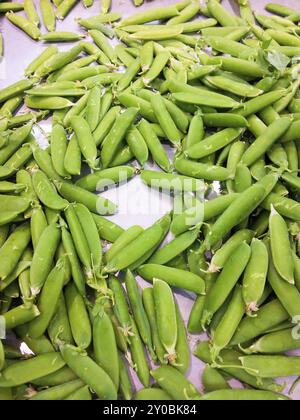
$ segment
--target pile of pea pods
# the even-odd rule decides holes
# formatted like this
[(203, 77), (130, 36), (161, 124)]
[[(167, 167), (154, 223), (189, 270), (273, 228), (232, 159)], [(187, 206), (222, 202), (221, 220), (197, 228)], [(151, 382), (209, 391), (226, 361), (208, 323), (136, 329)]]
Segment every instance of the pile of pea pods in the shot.
[[(289, 390), (278, 378), (300, 376), (300, 358), (288, 352), (300, 349), (300, 206), (299, 202), (300, 114), (300, 12), (279, 4), (267, 4), (267, 15), (253, 13), (249, 0), (239, 0), (240, 16), (232, 15), (218, 0), (207, 0), (205, 7), (196, 0), (185, 0), (166, 7), (150, 7), (122, 20), (118, 12), (109, 12), (109, 1), (102, 14), (78, 21), (89, 37), (63, 52), (51, 44), (25, 69), (24, 79), (0, 91), (0, 400), (67, 400), (287, 400), (296, 388), (298, 379)], [(167, 193), (183, 204), (183, 212), (169, 212), (147, 229), (136, 225), (125, 230), (109, 219), (118, 211), (116, 204), (100, 195), (105, 189), (131, 180), (137, 176), (150, 188), (171, 185)], [(207, 365), (202, 376), (203, 389), (197, 389), (187, 378), (190, 369), (192, 353)], [(173, 293), (176, 289), (189, 293), (194, 302), (186, 327)], [(41, 148), (34, 135), (40, 121), (53, 117), (48, 148)], [(190, 337), (207, 332), (208, 339), (191, 348)], [(137, 392), (131, 377), (131, 369), (135, 370), (140, 386)], [(137, 275), (149, 282), (149, 287), (140, 288)], [(233, 388), (231, 378), (240, 381), (242, 389)], [(166, 151), (165, 144), (174, 149), (174, 160)], [(205, 201), (201, 203), (200, 192), (203, 187), (205, 181)], [(210, 199), (217, 182), (221, 189)], [(157, 171), (147, 165), (151, 161), (157, 165)], [(120, 41), (114, 48), (111, 41), (114, 37)], [(21, 351), (24, 342), (31, 353)], [(170, 232), (173, 240), (165, 240)]]

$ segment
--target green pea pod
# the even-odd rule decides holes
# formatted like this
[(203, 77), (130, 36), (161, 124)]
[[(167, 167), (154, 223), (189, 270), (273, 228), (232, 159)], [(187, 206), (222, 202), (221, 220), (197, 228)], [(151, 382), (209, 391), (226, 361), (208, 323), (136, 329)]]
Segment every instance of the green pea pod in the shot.
[(290, 243), (288, 230), (287, 226), (283, 218), (278, 213), (273, 207), (271, 211), (269, 226), (270, 226), (270, 232), (271, 248), (273, 260), (276, 269), (280, 276), (284, 279), (291, 284), (295, 284), (294, 279), (294, 270), (293, 265), (292, 252), (290, 247)]
[[(69, 321), (65, 303), (65, 299), (63, 294), (61, 294), (57, 304), (56, 312), (49, 325), (48, 330), (48, 334), (52, 344), (57, 349), (60, 342), (71, 344), (74, 342)], [(49, 385), (55, 385), (54, 383)]]
[(229, 171), (226, 168), (214, 165), (207, 164), (186, 159), (182, 156), (177, 156), (179, 157), (175, 158), (174, 165), (177, 172), (184, 175), (199, 179), (202, 179), (210, 181), (225, 181), (229, 179), (231, 175)]
[(235, 250), (227, 261), (223, 269), (216, 282), (208, 294), (205, 304), (202, 321), (202, 324), (210, 323), (213, 315), (219, 310), (232, 291), (245, 269), (249, 261), (251, 254), (251, 248), (244, 242)]
[(119, 281), (116, 277), (110, 275), (109, 280), (109, 286), (113, 293), (114, 298), (114, 302), (113, 311), (121, 326), (123, 335), (127, 338), (131, 327), (131, 323), (130, 316), (127, 303), (125, 296), (124, 291)]
[(71, 120), (71, 125), (76, 135), (80, 149), (88, 164), (91, 168), (95, 168), (96, 163), (97, 153), (96, 147), (89, 125), (82, 117), (78, 116), (74, 116)]
[(169, 366), (162, 366), (157, 369), (151, 372), (151, 374), (160, 387), (171, 396), (174, 400), (185, 400), (199, 398), (201, 395), (191, 382), (186, 379), (183, 374), (173, 367)]
[(66, 364), (59, 353), (49, 353), (47, 354), (40, 355), (30, 359), (12, 364), (2, 371), (0, 382), (2, 387), (14, 387), (31, 382), (36, 379), (54, 372), (60, 369)]
[(39, 293), (47, 278), (51, 270), (52, 265), (55, 253), (59, 244), (61, 236), (60, 228), (58, 228), (55, 224), (51, 224), (44, 230), (41, 236), (33, 256), (32, 264), (30, 270), (30, 282), (32, 294), (35, 296)]
[(240, 195), (239, 199), (233, 202), (218, 219), (212, 228), (205, 242), (208, 249), (215, 245), (220, 240), (235, 226), (241, 222), (254, 211), (263, 200), (265, 198), (266, 190), (264, 186), (257, 183), (252, 186)]
[(9, 276), (16, 267), (21, 257), (28, 245), (30, 240), (30, 231), (29, 224), (25, 223), (17, 227), (13, 233), (11, 234), (3, 245), (0, 250), (0, 258), (2, 262), (1, 266), (0, 275), (1, 280), (5, 280), (5, 278)]
[(97, 228), (93, 218), (90, 212), (84, 205), (80, 204), (75, 204), (75, 211), (77, 215), (79, 221), (81, 225), (87, 240), (91, 256), (92, 266), (95, 275), (99, 274), (100, 268), (102, 261), (102, 247), (101, 242)]
[(132, 399), (132, 386), (127, 367), (125, 362), (121, 356), (119, 354), (120, 379), (120, 391), (123, 399), (128, 401)]
[(266, 247), (263, 242), (262, 242), (257, 239), (253, 239), (251, 245), (251, 257), (247, 267), (244, 274), (243, 283), (243, 295), (244, 301), (246, 305), (246, 309), (248, 313), (256, 312), (258, 309), (258, 302), (262, 296), (265, 288), (269, 261), (268, 255)]
[(127, 181), (135, 174), (135, 170), (133, 167), (123, 166), (119, 166), (121, 167), (112, 168), (100, 171), (97, 171), (84, 177), (77, 181), (77, 185), (89, 191), (100, 191), (106, 187)]
[(56, 10), (56, 15), (58, 18), (59, 19), (63, 20), (70, 12), (77, 2), (77, 0), (63, 0), (59, 5)]
[(54, 10), (50, 0), (40, 0), (40, 9), (42, 14), (43, 22), (47, 30), (51, 32), (51, 31), (55, 31), (56, 25), (56, 18)]
[[(50, 46), (44, 50), (38, 57), (29, 64), (25, 70), (25, 76), (30, 76), (35, 73), (40, 66), (51, 57), (56, 54), (58, 50), (56, 46)], [(30, 2), (34, 3), (30, 0), (29, 0), (29, 4)], [(27, 0), (25, 0), (24, 5), (26, 1)]]
[(71, 268), (72, 276), (78, 290), (82, 296), (85, 296), (86, 291), (85, 290), (85, 280), (84, 275), (82, 271), (75, 247), (73, 240), (71, 235), (65, 227), (62, 227), (62, 240), (65, 251), (69, 259)]
[(31, 321), (40, 315), (40, 313), (37, 307), (36, 306), (31, 304), (27, 305), (24, 304), (16, 307), (7, 311), (3, 316), (4, 320), (4, 324), (7, 330), (12, 329)]
[(117, 118), (110, 132), (106, 138), (103, 144), (102, 152), (101, 153), (101, 157), (103, 168), (107, 168), (113, 159), (119, 146), (121, 142), (124, 138), (127, 132), (134, 121), (137, 115), (137, 109), (133, 108), (128, 108), (125, 112), (118, 117)]
[(66, 171), (64, 163), (67, 150), (67, 139), (65, 131), (61, 124), (56, 124), (52, 127), (51, 142), (51, 156), (53, 165), (58, 174), (64, 178), (70, 177), (68, 171)]
[(225, 313), (217, 327), (213, 332), (212, 343), (212, 356), (214, 361), (218, 357), (222, 349), (228, 346), (233, 336), (245, 313), (245, 307), (242, 292), (242, 288), (239, 284), (233, 292), (233, 296), (229, 304)]
[(139, 335), (139, 333), (135, 322), (132, 317), (130, 323), (131, 327), (130, 344), (131, 355), (137, 375), (142, 384), (147, 388), (150, 384), (150, 371), (147, 360), (142, 341)]
[(74, 380), (79, 379), (78, 378), (73, 371), (66, 366), (63, 367), (55, 372), (39, 378), (33, 381), (34, 385), (36, 385), (40, 387), (58, 386)]
[(85, 349), (89, 347), (92, 339), (92, 335), (91, 326), (86, 307), (84, 301), (82, 297), (78, 292), (76, 286), (72, 284), (67, 286), (65, 294), (66, 298), (66, 302), (69, 319), (72, 332), (75, 342), (80, 349)]
[(119, 389), (120, 372), (119, 365), (119, 358), (116, 341), (113, 325), (109, 316), (105, 312), (102, 308), (95, 318), (93, 324), (93, 340), (95, 359), (98, 364), (103, 368), (112, 380), (116, 388)]
[(152, 340), (155, 353), (160, 363), (162, 364), (166, 363), (165, 350), (160, 339), (159, 335), (156, 315), (154, 298), (153, 293), (153, 288), (144, 288), (142, 292), (143, 304), (150, 324), (152, 336)]
[(141, 266), (138, 270), (139, 275), (152, 283), (155, 279), (159, 279), (169, 284), (170, 286), (180, 288), (191, 291), (197, 294), (204, 294), (205, 288), (204, 280), (200, 277), (192, 273), (166, 266), (154, 264), (148, 264)]
[(277, 393), (269, 391), (245, 390), (226, 390), (210, 392), (199, 399), (199, 400), (204, 401), (228, 401), (232, 400), (239, 401), (278, 401), (291, 400), (282, 394)]
[(244, 242), (250, 243), (250, 242), (254, 235), (253, 231), (247, 229), (243, 229), (235, 233), (221, 248), (217, 250), (212, 259), (209, 268), (209, 272), (217, 272), (224, 267), (228, 259), (237, 248)]
[[(242, 365), (240, 359), (243, 354), (235, 350), (223, 350), (221, 353), (222, 361), (219, 361), (218, 365), (224, 372), (246, 384), (255, 389), (258, 389), (279, 392), (283, 389), (271, 379), (260, 379), (256, 377), (249, 374), (245, 369), (241, 369)], [(195, 356), (200, 359), (204, 362), (209, 364), (213, 363), (210, 350), (210, 345), (208, 341), (199, 343), (194, 353)]]
[(51, 209), (56, 210), (63, 210), (68, 206), (68, 202), (59, 196), (47, 177), (42, 171), (38, 170), (33, 172), (32, 177), (33, 185), (36, 193), (38, 197), (43, 204)]
[(27, 139), (30, 133), (31, 133), (33, 122), (31, 122), (19, 128), (12, 132), (9, 136), (9, 140), (7, 146), (6, 146), (0, 150), (0, 165), (7, 163), (8, 159), (12, 157), (12, 156), (24, 143)]
[(248, 342), (260, 336), (270, 329), (275, 327), (289, 319), (289, 315), (282, 305), (279, 300), (276, 299), (265, 305), (261, 307), (258, 312), (256, 317), (247, 317), (242, 321), (237, 330), (230, 344), (232, 345), (243, 344)]
[(165, 265), (178, 255), (183, 252), (191, 246), (197, 239), (199, 233), (197, 229), (186, 232), (178, 236), (172, 241), (161, 248), (153, 254), (149, 261), (150, 264), (158, 264)]
[(29, 335), (33, 338), (38, 338), (42, 336), (45, 332), (54, 314), (60, 294), (61, 294), (65, 278), (65, 268), (66, 262), (62, 259), (57, 262), (55, 268), (51, 272), (46, 280), (39, 299), (38, 305), (41, 315), (35, 320), (30, 323), (28, 331)]
[(80, 349), (70, 345), (62, 345), (60, 349), (62, 356), (66, 363), (82, 381), (88, 385), (97, 395), (100, 399), (107, 400), (117, 400), (117, 392), (115, 386), (110, 378), (101, 367), (96, 364), (87, 354)]
[(180, 372), (185, 373), (189, 370), (191, 360), (190, 354), (190, 350), (185, 325), (183, 320), (178, 306), (176, 302), (175, 303), (176, 310), (177, 330), (176, 356), (176, 360), (173, 364)]
[(0, 214), (0, 226), (6, 225), (16, 219), (20, 215), (25, 212), (26, 212), (30, 205), (30, 201), (26, 198), (15, 196), (4, 195), (0, 195), (0, 201), (1, 205)]
[(99, 120), (101, 104), (101, 92), (100, 88), (96, 86), (91, 91), (88, 100), (86, 110), (86, 118), (92, 132), (94, 132), (97, 127)]
[(131, 307), (135, 322), (138, 328), (140, 336), (147, 347), (150, 353), (153, 360), (156, 360), (156, 356), (153, 349), (151, 331), (150, 324), (145, 311), (142, 300), (136, 280), (130, 270), (127, 270), (125, 278), (125, 284)]
[(94, 214), (92, 214), (98, 230), (102, 239), (107, 241), (113, 243), (119, 238), (124, 231), (121, 227), (107, 219), (98, 215)]
[(86, 190), (68, 182), (55, 180), (55, 184), (58, 190), (63, 197), (70, 202), (75, 202), (80, 203), (84, 205), (92, 212), (96, 214), (107, 215), (111, 214), (115, 214), (116, 210), (116, 205), (109, 200), (103, 198)]
[(74, 392), (83, 386), (83, 382), (78, 379), (71, 382), (66, 382), (65, 384), (59, 385), (55, 387), (52, 387), (42, 391), (40, 391), (30, 398), (30, 400), (62, 400), (73, 392)]
[(39, 339), (33, 339), (27, 335), (22, 337), (22, 338), (27, 345), (36, 355), (54, 352), (54, 348), (51, 343), (49, 339), (45, 336), (44, 335), (38, 338)]
[(73, 135), (68, 144), (67, 147), (64, 158), (64, 167), (67, 172), (71, 175), (76, 176), (80, 175), (81, 171), (81, 152), (76, 135)]
[(202, 382), (206, 393), (210, 393), (215, 391), (231, 389), (229, 385), (222, 375), (217, 369), (213, 368), (208, 365), (205, 369), (202, 376)]

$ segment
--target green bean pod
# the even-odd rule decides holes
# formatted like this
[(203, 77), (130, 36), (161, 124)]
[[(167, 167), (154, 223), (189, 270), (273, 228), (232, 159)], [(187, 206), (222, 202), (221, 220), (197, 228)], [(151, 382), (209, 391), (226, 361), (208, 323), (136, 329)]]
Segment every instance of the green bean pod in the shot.
[(105, 400), (117, 400), (117, 392), (115, 387), (112, 381), (102, 368), (95, 363), (87, 354), (80, 349), (70, 345), (62, 345), (60, 349), (62, 356), (66, 363), (82, 381), (88, 385), (97, 395), (100, 399)]

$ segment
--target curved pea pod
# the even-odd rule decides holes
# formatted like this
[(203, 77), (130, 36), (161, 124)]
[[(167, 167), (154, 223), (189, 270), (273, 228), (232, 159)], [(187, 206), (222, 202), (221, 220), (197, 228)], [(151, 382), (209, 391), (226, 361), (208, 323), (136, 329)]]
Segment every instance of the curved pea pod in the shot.
[(242, 129), (235, 129), (230, 128), (223, 130), (216, 134), (208, 137), (192, 147), (185, 152), (189, 157), (195, 159), (200, 159), (205, 157), (225, 147), (229, 144), (233, 142), (242, 133)]
[(78, 290), (82, 296), (85, 296), (85, 279), (77, 255), (76, 251), (71, 234), (69, 233), (65, 227), (62, 227), (62, 240), (65, 251), (68, 258), (70, 262), (71, 271), (74, 282)]
[(178, 236), (172, 241), (167, 244), (163, 247), (156, 251), (152, 256), (149, 261), (150, 264), (156, 264), (165, 265), (177, 256), (186, 250), (197, 240), (199, 233), (198, 229), (194, 229), (194, 230), (186, 232)]
[(196, 399), (200, 397), (201, 395), (191, 382), (186, 379), (183, 374), (173, 367), (169, 366), (162, 366), (157, 369), (151, 372), (152, 376), (161, 388), (170, 395), (172, 399), (177, 400), (183, 400)]
[(62, 291), (65, 278), (65, 266), (66, 262), (62, 259), (59, 259), (55, 267), (51, 272), (46, 280), (39, 299), (38, 306), (39, 310), (41, 314), (37, 319), (31, 322), (29, 326), (28, 333), (32, 338), (38, 338), (42, 336), (45, 332), (55, 312), (60, 295)]
[(236, 169), (235, 177), (234, 182), (234, 188), (235, 192), (240, 193), (244, 192), (246, 190), (251, 187), (252, 183), (252, 177), (250, 169), (246, 166), (241, 164), (239, 164)]
[(56, 123), (52, 128), (51, 141), (50, 146), (51, 144), (51, 156), (53, 165), (58, 174), (64, 178), (69, 177), (69, 173), (65, 168), (64, 162), (66, 154), (67, 148), (67, 139), (65, 131), (62, 125)]
[(275, 193), (271, 193), (262, 203), (262, 207), (266, 210), (270, 211), (272, 206), (273, 206), (276, 211), (282, 216), (290, 219), (296, 221), (300, 221), (300, 206), (298, 202), (294, 200), (287, 197), (283, 197), (280, 195)]
[(7, 311), (3, 316), (3, 323), (7, 331), (8, 330), (13, 329), (19, 326), (31, 321), (35, 318), (39, 316), (40, 313), (38, 309), (35, 305), (30, 304), (26, 305), (25, 304), (16, 307)]
[(210, 290), (206, 299), (202, 320), (202, 324), (204, 325), (211, 322), (212, 317), (222, 306), (228, 297), (243, 273), (249, 261), (251, 254), (251, 248), (244, 242), (235, 250), (227, 261), (221, 273), (217, 279), (211, 290)]
[(79, 379), (78, 378), (73, 371), (66, 366), (64, 366), (64, 367), (60, 369), (53, 373), (51, 373), (45, 376), (38, 378), (33, 381), (34, 385), (41, 387), (58, 386), (74, 380)]
[(197, 294), (205, 294), (205, 287), (204, 280), (200, 277), (192, 273), (170, 267), (154, 264), (147, 264), (142, 266), (138, 270), (138, 274), (146, 280), (153, 282), (155, 278), (162, 280), (169, 284), (170, 286), (180, 288), (191, 291)]
[(153, 345), (155, 353), (158, 359), (161, 364), (166, 363), (165, 354), (165, 350), (159, 336), (157, 320), (156, 315), (155, 305), (153, 293), (153, 288), (144, 288), (142, 292), (143, 303), (149, 322), (151, 328), (152, 338)]
[(116, 339), (113, 326), (110, 318), (105, 312), (102, 307), (99, 312), (95, 317), (93, 323), (93, 344), (95, 359), (96, 362), (102, 367), (112, 380), (116, 388), (119, 389), (120, 372), (119, 365), (119, 357), (117, 347)]
[[(268, 275), (268, 281), (270, 284), (276, 295), (284, 307), (291, 317), (296, 319), (299, 315), (300, 301), (300, 294), (297, 288), (293, 284), (289, 283), (281, 277), (278, 273), (276, 269), (272, 258), (270, 258), (270, 261)], [(268, 247), (269, 250), (269, 244)], [(271, 250), (270, 253), (271, 256)]]
[(273, 377), (273, 378), (293, 376), (298, 376), (300, 371), (300, 367), (299, 365), (300, 361), (299, 357), (286, 356), (276, 355), (267, 356), (263, 355), (251, 355), (249, 356), (244, 356), (240, 358), (242, 364), (247, 370), (251, 374), (261, 378), (268, 378)]
[(123, 232), (110, 248), (108, 250), (105, 254), (105, 258), (106, 262), (108, 262), (119, 252), (127, 245), (135, 239), (142, 233), (144, 229), (142, 227), (134, 225), (127, 230)]
[[(108, 111), (101, 119), (101, 120), (93, 133), (94, 141), (95, 139), (96, 146), (99, 146), (104, 140), (109, 133), (113, 126), (116, 120), (117, 116), (120, 112), (121, 108), (117, 106), (115, 106), (108, 110)], [(103, 105), (102, 103), (102, 107), (103, 109)]]
[(56, 181), (55, 184), (58, 190), (63, 197), (70, 202), (75, 202), (80, 203), (84, 205), (92, 212), (96, 214), (106, 215), (115, 214), (116, 210), (116, 205), (109, 200), (96, 195), (80, 187), (64, 181)]
[(295, 328), (288, 328), (281, 331), (277, 331), (264, 335), (248, 348), (243, 351), (247, 354), (253, 354), (257, 353), (264, 354), (273, 354), (284, 353), (288, 351), (300, 349), (299, 348), (300, 339), (295, 334)]
[(136, 392), (134, 396), (134, 400), (139, 401), (137, 400), (148, 401), (155, 401), (172, 400), (171, 396), (168, 393), (161, 389), (157, 388), (145, 388)]
[(126, 138), (126, 141), (131, 150), (133, 154), (140, 164), (143, 167), (146, 162), (148, 161), (149, 155), (148, 147), (143, 137), (139, 131), (136, 127), (135, 127), (128, 131)]
[[(224, 372), (246, 384), (255, 389), (258, 389), (279, 392), (283, 389), (271, 379), (264, 379), (255, 377), (251, 375), (244, 369), (242, 369), (242, 365), (240, 359), (243, 354), (235, 350), (226, 349), (221, 352), (220, 357), (223, 359), (218, 361), (218, 365), (220, 369)], [(210, 345), (208, 341), (204, 341), (199, 344), (194, 351), (194, 355), (201, 360), (206, 363), (212, 364), (213, 362), (210, 350)]]
[(224, 267), (228, 259), (232, 254), (243, 242), (247, 242), (249, 244), (255, 233), (251, 230), (246, 229), (242, 229), (234, 234), (221, 248), (217, 250), (212, 259), (209, 268), (209, 272), (217, 272)]
[(163, 190), (173, 192), (173, 191), (180, 192), (186, 191), (187, 192), (193, 192), (198, 191), (203, 189), (203, 183), (197, 179), (186, 176), (180, 176), (180, 175), (164, 173), (156, 171), (146, 170), (141, 170), (141, 178), (143, 182), (147, 185), (152, 188), (163, 189)]
[(30, 205), (30, 201), (24, 197), (12, 196), (4, 195), (0, 195), (0, 202), (1, 206), (0, 213), (0, 226), (6, 225), (14, 220), (28, 209)]
[(46, 110), (57, 110), (66, 108), (71, 107), (73, 106), (73, 102), (65, 98), (57, 96), (42, 97), (38, 96), (26, 96), (25, 99), (25, 103), (28, 108)]
[(28, 138), (31, 132), (33, 124), (34, 123), (30, 122), (19, 128), (18, 128), (12, 132), (9, 136), (8, 140), (8, 144), (0, 150), (0, 165), (4, 165), (12, 156), (24, 143)]
[(41, 236), (36, 249), (34, 253), (32, 263), (30, 269), (30, 282), (32, 294), (35, 296), (39, 293), (47, 278), (50, 272), (54, 257), (61, 238), (61, 233), (60, 228), (55, 225), (56, 224), (51, 224), (44, 230)]
[(2, 246), (0, 250), (1, 267), (0, 272), (0, 279), (4, 280), (13, 272), (27, 247), (30, 241), (30, 231), (29, 224), (25, 223), (17, 227), (10, 235)]
[(90, 212), (84, 205), (80, 204), (75, 204), (75, 211), (87, 239), (91, 255), (92, 265), (93, 270), (96, 276), (99, 274), (100, 269), (102, 261), (102, 246), (99, 234), (97, 228), (96, 224)]
[[(38, 338), (39, 339), (34, 339), (30, 337), (27, 335), (19, 334), (19, 330), (17, 335), (21, 335), (21, 337), (30, 349), (31, 350), (32, 350), (34, 354), (42, 354), (54, 352), (54, 348), (51, 343), (49, 339), (44, 335)], [(24, 329), (26, 328), (27, 331), (27, 327), (26, 326)]]
[(198, 162), (191, 160), (186, 159), (181, 156), (175, 159), (174, 164), (176, 170), (181, 174), (195, 178), (200, 179), (211, 181), (225, 181), (230, 178), (231, 174), (227, 169), (219, 166), (204, 164), (205, 163)]
[[(109, 276), (109, 286), (112, 292), (113, 292), (114, 300), (113, 310), (116, 317), (119, 322), (120, 329), (122, 329), (122, 333), (127, 340), (131, 326), (130, 313), (129, 315), (128, 305), (125, 296), (124, 290), (118, 279), (113, 276)], [(127, 341), (125, 346), (127, 349)]]
[(63, 293), (62, 293), (59, 298), (56, 309), (56, 312), (50, 323), (48, 327), (48, 334), (52, 344), (57, 349), (60, 342), (71, 344), (74, 342), (69, 321), (65, 303), (65, 299)]
[(244, 274), (243, 283), (243, 295), (244, 301), (246, 305), (246, 310), (248, 314), (258, 311), (258, 303), (262, 296), (265, 288), (266, 281), (269, 263), (269, 259), (267, 250), (265, 244), (257, 239), (253, 239), (251, 246), (251, 257)]
[(208, 393), (209, 393), (221, 390), (225, 390), (230, 389), (229, 385), (222, 375), (218, 370), (207, 365), (205, 369), (203, 372), (202, 379), (202, 383), (204, 387), (206, 395)]
[(62, 345), (60, 349), (62, 356), (66, 363), (82, 381), (88, 385), (98, 396), (101, 400), (117, 400), (117, 392), (115, 386), (110, 378), (101, 367), (96, 364), (86, 353), (80, 349), (70, 345)]
[(104, 270), (109, 273), (117, 272), (126, 268), (133, 264), (138, 260), (144, 256), (148, 251), (159, 244), (163, 233), (163, 230), (160, 225), (156, 224), (145, 230), (134, 240), (130, 243), (121, 251), (110, 261), (109, 261)]
[(41, 54), (26, 67), (25, 72), (25, 76), (30, 76), (35, 73), (38, 68), (46, 61), (51, 57), (56, 54), (58, 50), (56, 46), (50, 46), (44, 50)]
[(176, 360), (176, 347), (178, 334), (176, 312), (175, 303), (173, 295), (171, 289), (167, 283), (157, 278), (153, 280), (153, 295), (155, 307), (157, 324), (160, 340), (165, 349), (167, 353), (165, 357), (172, 363)]
[(148, 348), (152, 358), (156, 361), (156, 356), (153, 349), (152, 339), (151, 332), (150, 324), (145, 311), (142, 300), (136, 280), (130, 270), (127, 270), (125, 278), (125, 282), (126, 288), (130, 303), (131, 309), (142, 340)]
[(255, 162), (266, 153), (269, 148), (278, 140), (278, 138), (282, 137), (289, 128), (291, 124), (291, 120), (287, 116), (282, 118), (274, 122), (265, 130), (263, 134), (256, 139), (246, 151), (243, 156), (241, 163), (248, 166), (253, 164)]
[(181, 139), (181, 134), (177, 128), (175, 123), (172, 118), (162, 97), (158, 94), (151, 97), (151, 104), (157, 119), (163, 130), (167, 138), (171, 143), (176, 144), (180, 143)]
[(177, 330), (176, 356), (176, 360), (174, 361), (173, 366), (177, 368), (180, 372), (185, 373), (189, 370), (190, 365), (191, 361), (190, 351), (188, 339), (185, 325), (183, 320), (178, 306), (176, 302), (175, 303), (176, 310)]
[(54, 168), (52, 162), (51, 157), (48, 150), (44, 150), (38, 147), (34, 146), (33, 147), (33, 155), (34, 159), (41, 171), (45, 173), (49, 179), (50, 181), (57, 180), (57, 181), (61, 179), (61, 178)]
[(97, 156), (97, 150), (96, 145), (89, 126), (82, 116), (74, 116), (71, 120), (71, 126), (75, 132), (78, 143), (82, 153), (86, 160), (89, 166), (93, 169), (95, 168)]
[(223, 316), (215, 330), (213, 331), (212, 338), (212, 347), (211, 349), (213, 360), (216, 360), (220, 353), (222, 349), (226, 348), (230, 342), (233, 336), (245, 313), (245, 307), (242, 292), (242, 287), (239, 285), (237, 285), (233, 293), (232, 297), (226, 310)]
[(57, 371), (65, 365), (64, 361), (59, 353), (52, 352), (52, 353), (43, 354), (30, 359), (12, 364), (2, 371), (0, 380), (1, 386), (5, 388), (13, 386), (14, 387), (28, 383), (34, 381), (34, 380), (52, 373)]
[(106, 138), (102, 146), (101, 157), (103, 168), (107, 168), (112, 161), (120, 144), (125, 137), (127, 132), (134, 121), (137, 115), (138, 111), (136, 108), (128, 108), (125, 112), (117, 117), (115, 122), (110, 132)]
[(203, 115), (203, 120), (204, 124), (206, 127), (215, 128), (223, 127), (228, 128), (233, 128), (237, 129), (240, 128), (244, 128), (248, 126), (248, 124), (247, 120), (243, 117), (242, 116), (231, 113), (208, 113)]
[(269, 391), (245, 390), (240, 390), (236, 389), (232, 390), (227, 390), (223, 390), (211, 392), (203, 396), (198, 400), (203, 401), (261, 401), (287, 401), (291, 399), (285, 396), (285, 395)]
[(84, 301), (82, 297), (77, 290), (76, 286), (73, 284), (69, 284), (66, 289), (65, 293), (66, 299), (66, 303), (70, 324), (75, 343), (82, 349), (88, 348), (92, 340), (92, 334), (90, 321)]
[(68, 143), (64, 159), (64, 167), (68, 174), (75, 176), (76, 176), (80, 175), (81, 171), (81, 151), (78, 142), (77, 138), (74, 134)]
[(127, 365), (125, 361), (121, 355), (119, 353), (119, 358), (120, 378), (120, 382), (119, 391), (121, 395), (124, 400), (128, 401), (132, 399), (132, 395), (133, 393), (131, 380)]
[(63, 384), (40, 391), (35, 394), (31, 397), (30, 396), (29, 400), (63, 400), (69, 395), (82, 387), (84, 384), (80, 379), (76, 379), (76, 380)]
[(133, 177), (136, 171), (135, 168), (128, 166), (121, 166), (119, 167), (111, 168), (104, 170), (94, 172), (80, 179), (76, 183), (76, 185), (89, 191), (101, 191), (106, 187), (118, 184), (128, 180)]
[(266, 194), (266, 190), (264, 186), (257, 183), (252, 186), (245, 191), (240, 195), (239, 199), (233, 202), (217, 220), (213, 226), (210, 232), (205, 241), (205, 244), (208, 250), (209, 249), (221, 240), (232, 228), (240, 223), (254, 211), (264, 199)]
[(138, 126), (138, 128), (143, 137), (146, 142), (153, 159), (165, 172), (170, 172), (171, 165), (168, 157), (164, 149), (154, 131), (151, 126), (146, 120), (142, 120)]
[(107, 219), (98, 215), (94, 214), (92, 214), (98, 230), (102, 239), (107, 241), (113, 243), (119, 238), (124, 231), (121, 227)]
[(230, 345), (234, 345), (246, 343), (261, 335), (284, 322), (288, 320), (289, 316), (287, 312), (282, 305), (279, 300), (274, 300), (265, 305), (261, 307), (261, 308), (256, 317), (249, 317), (244, 319), (241, 323)]
[(46, 206), (51, 209), (56, 210), (61, 210), (65, 209), (68, 205), (68, 201), (61, 198), (57, 193), (54, 187), (51, 183), (48, 178), (43, 172), (39, 170), (34, 170), (32, 176), (32, 178), (34, 189), (40, 201)]
[(274, 265), (277, 271), (284, 280), (291, 284), (295, 284), (294, 277), (294, 267), (292, 255), (292, 251), (290, 246), (290, 242), (288, 228), (283, 217), (279, 215), (277, 211), (272, 207), (271, 210), (269, 225), (270, 229), (270, 239), (271, 249)]
[(147, 388), (150, 384), (150, 371), (147, 360), (142, 341), (139, 334), (134, 318), (130, 317), (130, 325), (131, 333), (129, 338), (132, 361), (134, 364), (133, 366), (141, 383)]

